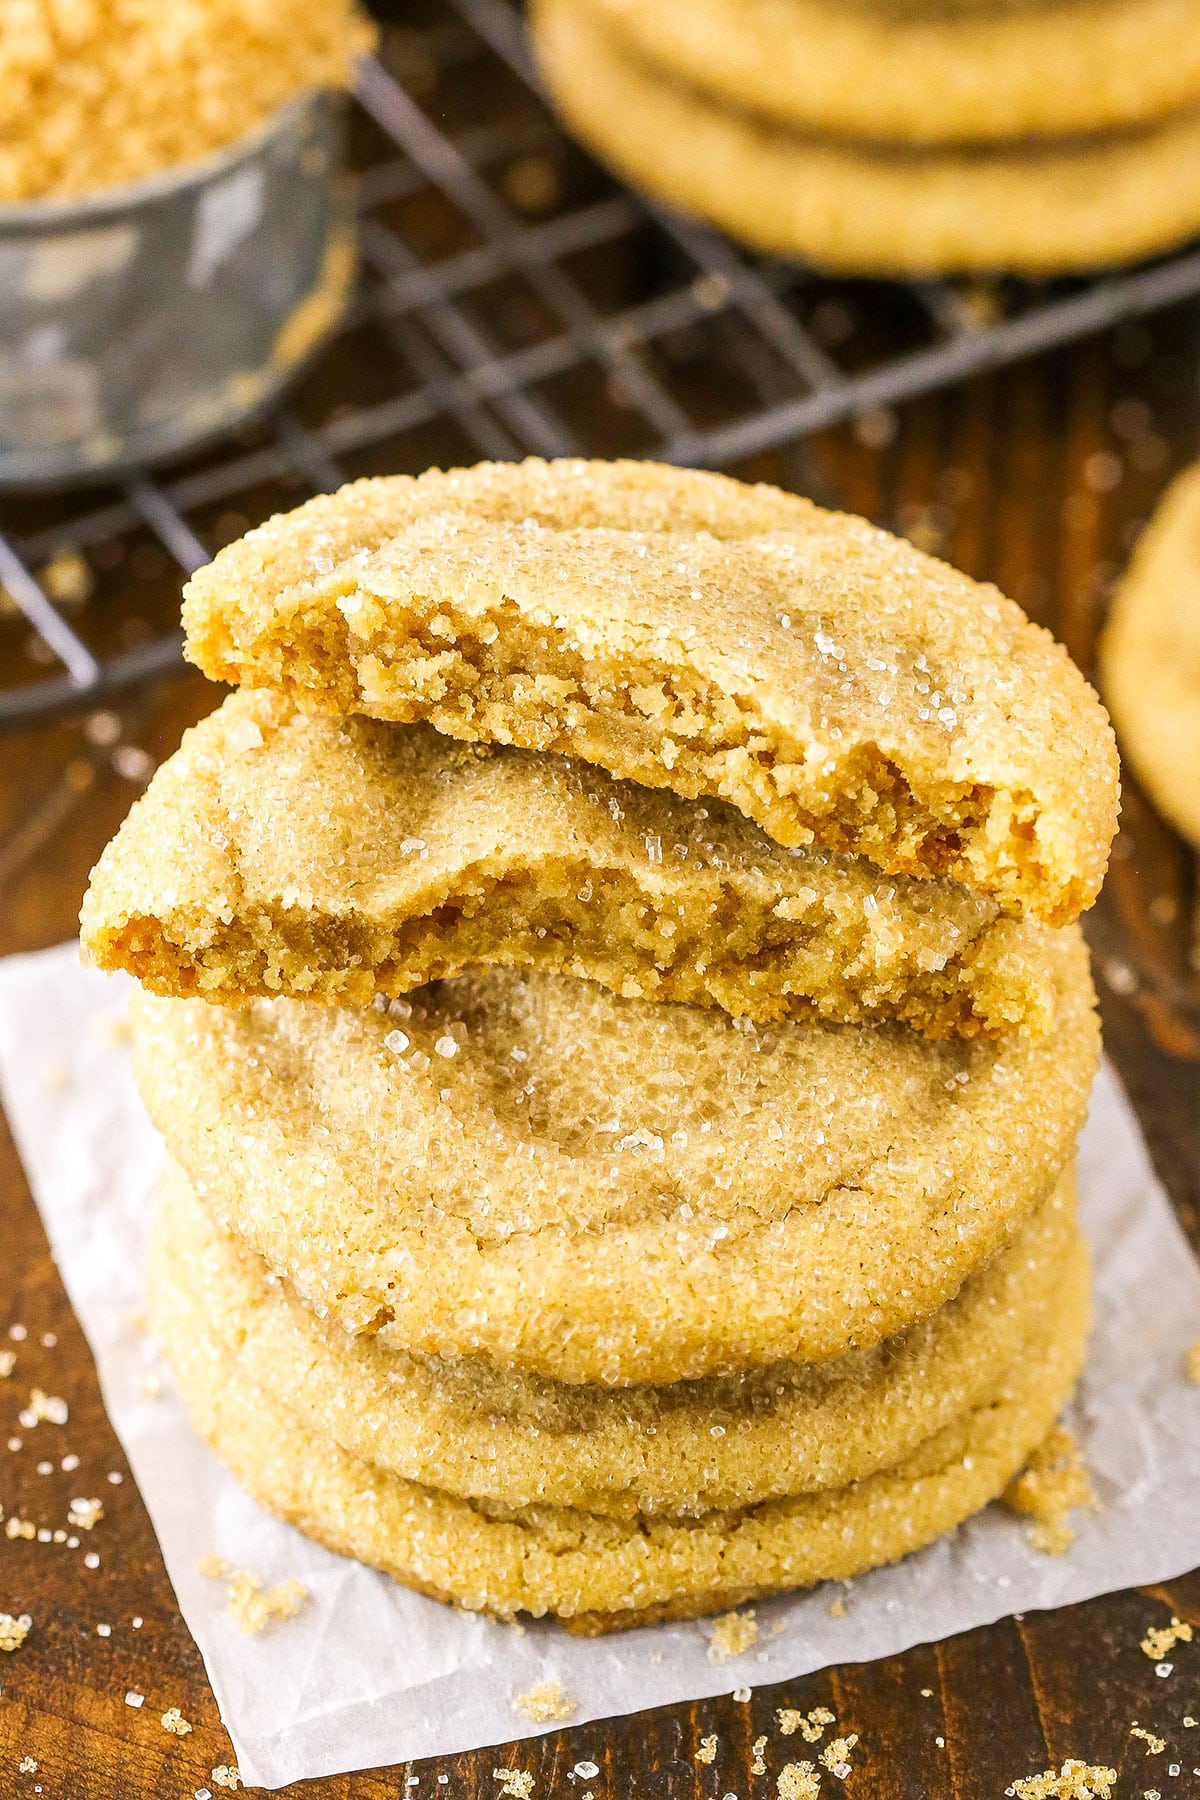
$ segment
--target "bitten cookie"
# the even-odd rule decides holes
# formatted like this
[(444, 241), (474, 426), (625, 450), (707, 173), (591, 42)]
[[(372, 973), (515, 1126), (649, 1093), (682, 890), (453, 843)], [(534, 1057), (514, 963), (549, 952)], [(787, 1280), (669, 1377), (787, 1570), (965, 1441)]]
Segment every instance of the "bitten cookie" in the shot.
[(154, 992), (234, 1003), (271, 993), (359, 1005), (474, 966), (504, 964), (570, 972), (630, 997), (713, 1004), (755, 1018), (900, 1019), (933, 1037), (1046, 1030), (1053, 1021), (1052, 927), (1000, 917), (995, 903), (944, 878), (887, 877), (867, 861), (813, 848), (784, 849), (725, 801), (685, 801), (555, 756), (453, 741), (425, 728), (305, 715), (282, 697), (242, 690), (187, 735), (178, 753), (162, 766), (95, 868), (82, 915), (83, 946), (99, 967), (127, 969)]
[(1065, 924), (1093, 899), (1103, 875), (1118, 802), (1116, 748), (1102, 707), (1063, 649), (1008, 600), (863, 521), (827, 513), (774, 491), (637, 464), (527, 463), (362, 483), (268, 524), (225, 550), (187, 585), (188, 654), (213, 678), (281, 690), (307, 709), (428, 723), (449, 736), (567, 754), (646, 785), (731, 802), (781, 843), (863, 854), (890, 873), (949, 876), (996, 899), (1004, 910)]
[(241, 1010), (139, 994), (134, 1006), (136, 1076), (152, 1118), (213, 1213), (346, 1327), (418, 1354), (483, 1355), (507, 1366), (572, 1382), (670, 1382), (782, 1359), (818, 1360), (877, 1343), (943, 1304), (1050, 1192), (1072, 1155), (1096, 1061), (1098, 1035), (1085, 949), (1074, 929), (1056, 938), (1057, 1025), (1044, 1037), (929, 1041), (899, 1026), (756, 1025), (716, 1010), (625, 1000), (574, 978), (497, 969), (457, 978), (366, 1010), (331, 1010), (292, 1000), (258, 1001)]

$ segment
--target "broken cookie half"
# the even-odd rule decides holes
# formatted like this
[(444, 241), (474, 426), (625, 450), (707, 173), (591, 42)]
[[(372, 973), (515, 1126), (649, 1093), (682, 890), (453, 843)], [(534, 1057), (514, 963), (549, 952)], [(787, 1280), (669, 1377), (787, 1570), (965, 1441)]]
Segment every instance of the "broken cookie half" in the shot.
[(186, 735), (180, 750), (160, 769), (96, 868), (82, 914), (83, 945), (99, 967), (127, 969), (157, 993), (233, 1003), (275, 994), (357, 1006), (475, 966), (505, 964), (585, 976), (622, 995), (718, 1006), (735, 1015), (854, 1022), (900, 1020), (931, 1037), (1042, 1033), (1054, 1023), (1053, 928), (1003, 916), (995, 902), (945, 878), (886, 877), (872, 862), (813, 847), (784, 848), (728, 803), (692, 801), (616, 779), (588, 764), (511, 748), (458, 743), (427, 728), (305, 714), (281, 696), (242, 690)]

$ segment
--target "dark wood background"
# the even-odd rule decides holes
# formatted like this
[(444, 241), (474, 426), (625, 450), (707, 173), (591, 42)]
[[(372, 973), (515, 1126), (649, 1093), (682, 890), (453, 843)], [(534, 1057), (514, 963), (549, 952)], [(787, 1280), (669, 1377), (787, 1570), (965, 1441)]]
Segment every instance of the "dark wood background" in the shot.
[[(1146, 1628), (1177, 1614), (1200, 1625), (1200, 1573), (1152, 1591), (1122, 1593), (1055, 1613), (1030, 1615), (869, 1665), (840, 1667), (754, 1694), (749, 1704), (720, 1699), (567, 1730), (524, 1744), (288, 1789), (333, 1800), (411, 1793), (493, 1797), (497, 1767), (530, 1770), (535, 1800), (592, 1789), (598, 1800), (715, 1800), (775, 1795), (778, 1768), (811, 1750), (775, 1730), (775, 1708), (828, 1705), (859, 1740), (846, 1781), (823, 1774), (824, 1793), (995, 1800), (1016, 1780), (1075, 1757), (1118, 1770), (1117, 1796), (1200, 1796), (1200, 1731), (1181, 1722), (1200, 1713), (1200, 1641), (1179, 1647), (1165, 1681), (1138, 1647)], [(231, 1755), (195, 1648), (178, 1615), (147, 1518), (101, 1404), (89, 1351), (66, 1301), (8, 1134), (0, 1140), (0, 1337), (14, 1321), (27, 1328), (12, 1378), (0, 1384), (1, 1442), (34, 1384), (69, 1401), (67, 1426), (41, 1425), (18, 1454), (0, 1450), (0, 1500), (5, 1512), (60, 1526), (72, 1494), (101, 1494), (107, 1514), (80, 1549), (0, 1537), (0, 1610), (33, 1615), (28, 1642), (0, 1662), (0, 1797), (39, 1792), (50, 1800), (191, 1797)], [(895, 419), (837, 430), (750, 469), (907, 532), (977, 576), (991, 577), (1057, 631), (1089, 671), (1107, 596), (1136, 533), (1173, 471), (1197, 454), (1197, 311), (1188, 306), (1043, 361), (907, 407)], [(1191, 859), (1131, 791), (1110, 882), (1091, 923), (1109, 1048), (1132, 1095), (1159, 1168), (1195, 1244), (1200, 1242), (1200, 1011), (1187, 960), (1194, 876)], [(0, 739), (0, 952), (37, 948), (71, 935), (89, 867), (139, 789), (136, 745), (158, 762), (215, 696), (197, 677), (183, 674), (97, 720), (67, 722)], [(158, 1718), (177, 1705), (195, 1728), (184, 1740), (166, 1735)], [(701, 1736), (717, 1733), (720, 1748), (711, 1767), (693, 1761)], [(751, 1776), (751, 1741), (767, 1733), (767, 1774)], [(1168, 1743), (1157, 1756), (1129, 1732), (1135, 1719)], [(586, 1782), (568, 1777), (577, 1760), (595, 1761), (601, 1774)], [(124, 1705), (127, 1688), (147, 1696), (140, 1711)], [(81, 1458), (75, 1474), (57, 1469), (67, 1451)], [(80, 1567), (87, 1549), (100, 1553), (98, 1570)]]

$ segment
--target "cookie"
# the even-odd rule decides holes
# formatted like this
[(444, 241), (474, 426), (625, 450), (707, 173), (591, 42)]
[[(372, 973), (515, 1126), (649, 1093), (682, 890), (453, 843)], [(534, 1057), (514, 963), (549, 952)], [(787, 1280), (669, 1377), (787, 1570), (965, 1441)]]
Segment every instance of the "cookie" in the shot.
[(996, 899), (1005, 911), (1065, 924), (1096, 896), (1116, 821), (1116, 750), (1103, 708), (1063, 650), (1009, 600), (863, 522), (711, 475), (571, 461), (506, 465), (357, 484), (248, 535), (190, 581), (184, 610), (190, 656), (213, 678), (283, 691), (306, 709), (428, 723), (448, 735), (570, 755), (647, 786), (731, 802), (779, 842), (863, 854), (890, 873), (948, 876)]
[(138, 993), (133, 1010), (137, 1078), (154, 1123), (217, 1217), (347, 1328), (419, 1354), (472, 1355), (569, 1382), (663, 1383), (787, 1359), (813, 1361), (877, 1343), (943, 1304), (1048, 1194), (1072, 1154), (1097, 1056), (1097, 1027), (1085, 951), (1077, 929), (1055, 935), (1056, 1028), (1042, 1037), (930, 1041), (896, 1025), (757, 1024), (714, 1010), (627, 1000), (575, 978), (498, 969), (451, 979), (374, 1008), (338, 1011), (282, 998), (235, 1009)]
[[(1062, 136), (1140, 124), (1200, 102), (1200, 11), (1192, 0), (1068, 0), (1064, 3), (953, 11), (848, 4), (845, 0), (603, 0), (578, 1), (627, 56), (667, 79), (676, 79), (717, 103), (801, 133), (814, 132), (899, 144), (958, 144)], [(1047, 80), (1047, 70), (1070, 69), (1070, 80)]]
[(406, 1586), (508, 1619), (519, 1612), (555, 1615), (584, 1633), (720, 1610), (757, 1596), (850, 1576), (900, 1557), (946, 1532), (1001, 1492), (1048, 1430), (1073, 1385), (1083, 1357), (1087, 1320), (1087, 1270), (1077, 1265), (1065, 1276), (1057, 1305), (997, 1395), (932, 1437), (902, 1464), (844, 1487), (691, 1520), (615, 1519), (576, 1509), (547, 1506), (510, 1509), (475, 1503), (408, 1481), (345, 1453), (254, 1385), (207, 1315), (185, 1259), (159, 1259), (152, 1302), (154, 1328), (198, 1429), (247, 1490), (268, 1508), (327, 1546), (384, 1569)]
[[(919, 148), (779, 129), (664, 77), (626, 54), (576, 0), (537, 0), (533, 15), (535, 49), (551, 98), (580, 139), (624, 178), (665, 203), (705, 218), (758, 250), (803, 259), (825, 270), (898, 277), (969, 273), (1053, 276), (1151, 255), (1187, 240), (1200, 228), (1200, 108), (1191, 107), (1143, 127), (1076, 137), (990, 146)], [(1046, 77), (1046, 89), (1072, 85)]]
[(1101, 680), (1129, 765), (1162, 814), (1193, 845), (1200, 846), (1200, 486), (1200, 466), (1192, 467), (1175, 481), (1137, 545), (1129, 569), (1117, 589), (1100, 646)]
[(474, 966), (504, 964), (573, 972), (628, 996), (713, 1004), (755, 1018), (901, 1019), (932, 1036), (1045, 1030), (1052, 1023), (1051, 927), (999, 917), (994, 903), (949, 880), (883, 876), (871, 863), (815, 848), (784, 849), (724, 801), (694, 802), (612, 778), (589, 764), (495, 746), (463, 745), (425, 728), (305, 715), (282, 697), (242, 690), (193, 730), (156, 776), (95, 869), (82, 914), (83, 946), (98, 967), (127, 969), (155, 992), (230, 1002), (277, 993), (356, 1005)]
[(255, 1254), (219, 1228), (176, 1165), (168, 1160), (153, 1237), (152, 1263), (183, 1267), (219, 1337), (238, 1353), (239, 1375), (291, 1415), (353, 1456), (428, 1487), (509, 1507), (548, 1504), (614, 1516), (695, 1516), (845, 1484), (902, 1461), (928, 1438), (997, 1394), (1082, 1256), (1071, 1173), (1003, 1250), (940, 1311), (884, 1344), (822, 1365), (777, 1364), (741, 1375), (660, 1387), (606, 1389), (509, 1374), (480, 1359), (419, 1359), (351, 1335), (311, 1311)]

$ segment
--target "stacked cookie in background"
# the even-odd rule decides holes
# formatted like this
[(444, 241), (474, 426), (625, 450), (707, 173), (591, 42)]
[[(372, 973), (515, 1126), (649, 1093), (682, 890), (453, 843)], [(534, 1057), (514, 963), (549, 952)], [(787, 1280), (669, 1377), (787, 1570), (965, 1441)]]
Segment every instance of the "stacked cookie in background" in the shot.
[(154, 1326), (199, 1428), (253, 1494), (318, 1539), (465, 1608), (555, 1614), (581, 1632), (698, 1613), (885, 1563), (943, 1533), (1002, 1491), (1055, 1420), (1083, 1362), (1089, 1287), (1071, 1172), (1099, 1040), (1078, 915), (1098, 890), (1117, 813), (1116, 753), (1103, 709), (1063, 651), (1008, 600), (868, 525), (775, 490), (653, 465), (531, 462), (361, 482), (254, 530), (193, 579), (184, 608), (191, 657), (238, 688), (161, 769), (95, 870), (82, 928), (93, 961), (134, 972), (137, 1079), (169, 1152), (151, 1259)]
[(551, 96), (580, 138), (625, 178), (658, 199), (708, 219), (755, 248), (841, 270), (870, 274), (1011, 273), (1041, 277), (1144, 256), (1186, 240), (1200, 228), (1200, 7), (1195, 0), (654, 0), (534, 0), (533, 43)]

